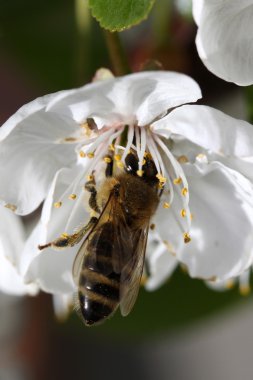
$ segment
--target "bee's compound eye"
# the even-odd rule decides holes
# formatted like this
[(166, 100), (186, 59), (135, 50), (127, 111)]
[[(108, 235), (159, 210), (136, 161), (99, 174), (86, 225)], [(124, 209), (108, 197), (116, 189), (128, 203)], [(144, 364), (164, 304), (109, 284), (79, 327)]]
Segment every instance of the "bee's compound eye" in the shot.
[(133, 153), (129, 153), (126, 157), (125, 160), (126, 170), (128, 173), (132, 173), (135, 174), (138, 169), (138, 159)]

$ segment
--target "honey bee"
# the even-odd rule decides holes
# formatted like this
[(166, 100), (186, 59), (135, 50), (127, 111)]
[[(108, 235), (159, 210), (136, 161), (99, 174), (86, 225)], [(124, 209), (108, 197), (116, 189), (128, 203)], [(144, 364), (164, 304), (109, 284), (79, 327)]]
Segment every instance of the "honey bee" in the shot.
[(132, 310), (138, 294), (144, 265), (146, 247), (150, 220), (157, 208), (159, 201), (157, 172), (154, 162), (148, 155), (142, 168), (142, 176), (137, 176), (138, 160), (135, 153), (131, 152), (126, 156), (124, 171), (113, 176), (113, 162), (107, 163), (106, 178), (97, 191), (94, 175), (84, 186), (90, 192), (89, 205), (98, 215), (91, 218), (88, 224), (72, 235), (65, 235), (48, 244), (38, 247), (43, 249), (49, 246), (58, 247), (72, 246), (83, 240), (73, 265), (73, 277), (78, 289), (75, 299), (77, 312), (87, 326), (99, 324), (112, 315), (119, 306), (121, 313), (124, 317)]

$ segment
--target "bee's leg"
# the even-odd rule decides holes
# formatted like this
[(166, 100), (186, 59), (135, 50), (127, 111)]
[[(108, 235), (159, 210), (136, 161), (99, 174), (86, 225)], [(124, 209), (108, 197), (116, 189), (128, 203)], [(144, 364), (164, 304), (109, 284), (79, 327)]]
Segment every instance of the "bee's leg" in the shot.
[(74, 245), (79, 243), (88, 231), (96, 224), (98, 219), (95, 217), (91, 217), (90, 221), (85, 225), (75, 232), (74, 234), (70, 235), (64, 233), (58, 238), (53, 241), (48, 243), (44, 245), (40, 245), (37, 247), (41, 250), (42, 250), (46, 248), (51, 247), (55, 249), (58, 249), (75, 246)]
[(92, 172), (92, 175), (91, 175), (89, 180), (85, 183), (85, 188), (89, 193), (90, 191), (89, 205), (93, 211), (94, 210), (96, 213), (100, 214), (100, 210), (97, 204), (97, 194), (95, 178), (93, 174), (95, 172)]

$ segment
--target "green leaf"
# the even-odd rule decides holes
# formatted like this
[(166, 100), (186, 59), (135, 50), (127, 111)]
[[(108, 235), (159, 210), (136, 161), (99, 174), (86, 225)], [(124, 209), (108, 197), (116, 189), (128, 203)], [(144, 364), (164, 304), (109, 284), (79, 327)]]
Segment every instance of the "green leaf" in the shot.
[(121, 31), (125, 29), (129, 28), (139, 23), (143, 20), (146, 19), (155, 1), (156, 0), (89, 0), (89, 5), (91, 9), (92, 14), (97, 20), (103, 28), (110, 30), (112, 32), (117, 31)]

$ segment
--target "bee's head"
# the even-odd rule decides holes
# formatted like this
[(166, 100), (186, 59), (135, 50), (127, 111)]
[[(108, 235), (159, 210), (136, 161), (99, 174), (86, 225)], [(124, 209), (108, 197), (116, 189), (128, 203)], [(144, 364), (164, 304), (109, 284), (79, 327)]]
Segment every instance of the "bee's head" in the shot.
[[(142, 168), (143, 173), (141, 177), (145, 182), (151, 186), (153, 186), (159, 183), (157, 176), (158, 173), (155, 165), (151, 155), (147, 153), (144, 160)], [(138, 172), (139, 164), (138, 158), (136, 154), (132, 152), (131, 152), (126, 156), (125, 163), (125, 171), (130, 174), (135, 176), (139, 175), (136, 173)]]

